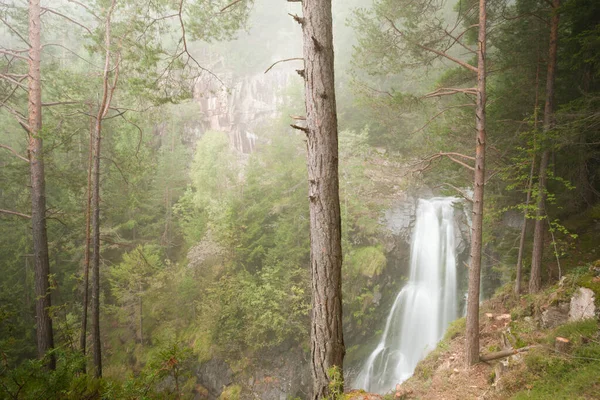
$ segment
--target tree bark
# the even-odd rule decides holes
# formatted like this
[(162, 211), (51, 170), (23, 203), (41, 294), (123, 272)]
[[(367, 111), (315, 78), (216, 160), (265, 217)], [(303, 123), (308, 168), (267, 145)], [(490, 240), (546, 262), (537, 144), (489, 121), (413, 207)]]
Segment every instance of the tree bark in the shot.
[[(84, 277), (83, 288), (82, 321), (80, 337), (80, 348), (84, 356), (86, 355), (87, 327), (87, 321), (89, 298), (89, 280), (90, 258), (91, 234), (91, 213), (92, 191), (92, 168), (94, 150), (95, 136), (94, 134), (95, 126), (91, 117), (90, 119), (89, 145), (88, 160), (87, 193), (86, 216), (86, 231), (84, 255)], [(83, 370), (86, 371), (86, 366), (84, 362)], [(92, 106), (90, 104), (90, 115)]]
[[(546, 212), (546, 194), (547, 170), (549, 162), (550, 150), (546, 147), (542, 152), (539, 170), (538, 191), (538, 197), (533, 246), (531, 272), (529, 284), (529, 293), (537, 293), (541, 287), (541, 270), (543, 254)], [(546, 95), (543, 126), (544, 137), (542, 143), (542, 147), (547, 140), (547, 133), (554, 128), (554, 112), (555, 82), (556, 78), (559, 22), (560, 17), (558, 11), (560, 4), (560, 0), (552, 0), (552, 7), (553, 13), (551, 22), (550, 39), (546, 86)]]
[[(307, 138), (311, 252), (312, 298), (311, 349), (311, 368), (313, 380), (312, 400), (326, 398), (330, 391), (329, 385), (334, 367), (338, 370), (339, 376), (343, 376), (342, 367), (345, 350), (342, 329), (342, 293), (341, 270), (342, 264), (338, 164), (338, 134), (334, 80), (334, 59), (332, 25), (331, 0), (304, 0), (302, 25), (304, 44), (303, 48), (305, 67), (304, 71), (307, 124), (306, 132)], [(341, 390), (344, 382), (340, 382), (336, 390)]]
[[(36, 304), (36, 330), (38, 355), (41, 359), (54, 347), (52, 322), (49, 311), (51, 304), (49, 277), (49, 257), (46, 222), (45, 176), (43, 154), (43, 142), (41, 136), (42, 121), (41, 100), (41, 9), (39, 0), (29, 0), (29, 41), (31, 46), (29, 52), (28, 93), (28, 123), (29, 127), (28, 148), (30, 166), (32, 210), (31, 216), (34, 257), (34, 265)], [(47, 366), (51, 369), (55, 369), (56, 363), (54, 355), (50, 355)]]
[(94, 147), (92, 179), (92, 197), (91, 201), (92, 209), (91, 217), (92, 231), (91, 259), (92, 279), (92, 299), (91, 303), (92, 323), (92, 340), (93, 356), (94, 374), (97, 378), (102, 376), (101, 344), (100, 331), (100, 273), (99, 269), (100, 261), (100, 164), (101, 138), (101, 123), (102, 119), (98, 117), (94, 131)]
[(471, 246), (471, 264), (469, 270), (466, 328), (466, 360), (468, 365), (479, 363), (479, 304), (482, 249), (483, 212), (485, 174), (486, 115), (486, 70), (485, 66), (486, 48), (486, 0), (479, 0), (479, 7), (478, 60), (477, 75), (476, 126), (477, 133), (476, 142), (476, 152), (474, 182), (472, 229)]

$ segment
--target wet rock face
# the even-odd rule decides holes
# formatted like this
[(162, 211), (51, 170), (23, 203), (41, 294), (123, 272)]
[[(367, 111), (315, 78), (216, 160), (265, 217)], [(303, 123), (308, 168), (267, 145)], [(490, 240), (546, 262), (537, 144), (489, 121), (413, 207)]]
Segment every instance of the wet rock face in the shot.
[(194, 86), (193, 95), (194, 100), (201, 106), (201, 122), (203, 131), (211, 130), (224, 132), (228, 133), (231, 146), (241, 153), (246, 154), (252, 153), (257, 142), (260, 138), (255, 131), (260, 124), (276, 116), (278, 105), (282, 104), (285, 98), (282, 94), (294, 75), (292, 70), (282, 68), (265, 74), (242, 77), (235, 77), (231, 75), (223, 74), (225, 85), (209, 77), (198, 80)]
[(594, 318), (596, 313), (595, 301), (595, 297), (594, 292), (590, 289), (581, 287), (573, 296), (571, 299), (569, 312), (568, 315), (568, 321), (576, 321), (590, 318)]
[(242, 398), (246, 399), (279, 400), (286, 400), (292, 398), (308, 398), (308, 392), (311, 384), (310, 369), (308, 365), (308, 361), (304, 358), (301, 350), (297, 348), (283, 352), (279, 352), (271, 351), (264, 355), (264, 359), (269, 361), (252, 368), (251, 375), (244, 380), (242, 394)]
[(218, 399), (223, 390), (223, 388), (229, 385), (233, 382), (233, 374), (230, 368), (226, 362), (220, 359), (214, 358), (200, 365), (196, 371), (197, 381), (207, 392), (206, 398), (209, 400), (214, 400)]

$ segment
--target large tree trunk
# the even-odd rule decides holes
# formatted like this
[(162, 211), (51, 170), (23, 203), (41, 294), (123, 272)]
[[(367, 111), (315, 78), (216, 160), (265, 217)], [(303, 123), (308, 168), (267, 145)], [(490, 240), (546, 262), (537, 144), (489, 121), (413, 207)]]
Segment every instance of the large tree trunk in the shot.
[(547, 72), (546, 91), (546, 96), (543, 125), (544, 137), (542, 141), (542, 146), (546, 146), (541, 156), (539, 171), (537, 212), (536, 216), (533, 247), (531, 272), (529, 284), (529, 293), (537, 293), (541, 287), (541, 272), (546, 221), (546, 177), (549, 160), (550, 151), (547, 147), (547, 134), (554, 126), (554, 104), (555, 84), (557, 65), (559, 15), (558, 10), (560, 6), (560, 0), (553, 0), (552, 5), (552, 9), (553, 13), (551, 23), (549, 52)]
[[(88, 156), (87, 196), (86, 211), (86, 227), (84, 263), (83, 293), (82, 316), (82, 320), (80, 338), (80, 348), (84, 356), (86, 355), (87, 328), (89, 296), (89, 280), (90, 258), (91, 234), (91, 213), (92, 191), (92, 169), (95, 136), (94, 134), (95, 126), (91, 117), (90, 119), (89, 145)], [(83, 369), (85, 373), (86, 365), (84, 362)], [(92, 108), (90, 104), (90, 115)]]
[(305, 92), (307, 116), (307, 137), (311, 254), (312, 300), (311, 349), (313, 386), (312, 399), (322, 399), (328, 395), (331, 375), (335, 367), (342, 376), (342, 367), (345, 350), (342, 329), (342, 301), (341, 278), (342, 257), (341, 246), (341, 225), (339, 195), (338, 164), (338, 135), (334, 81), (334, 60), (332, 28), (331, 0), (303, 0), (303, 29), (305, 72)]
[[(29, 0), (29, 42), (30, 40), (28, 83), (29, 83), (28, 120), (29, 128), (28, 147), (31, 181), (32, 217), (32, 229), (34, 256), (34, 265), (36, 304), (36, 329), (38, 354), (41, 359), (54, 347), (52, 326), (52, 322), (49, 312), (51, 305), (49, 282), (49, 258), (46, 219), (45, 177), (43, 155), (43, 142), (40, 136), (42, 127), (41, 76), (40, 66), (41, 62), (41, 9), (39, 0)], [(48, 368), (55, 369), (55, 358), (52, 354), (48, 361)]]
[(469, 270), (466, 331), (466, 358), (468, 366), (479, 362), (479, 304), (482, 249), (483, 211), (485, 176), (486, 112), (485, 108), (486, 102), (486, 70), (485, 66), (486, 48), (486, 0), (479, 0), (479, 7), (478, 60), (477, 80), (476, 125), (477, 134), (476, 141), (476, 151), (474, 185), (472, 226), (471, 249), (471, 264)]

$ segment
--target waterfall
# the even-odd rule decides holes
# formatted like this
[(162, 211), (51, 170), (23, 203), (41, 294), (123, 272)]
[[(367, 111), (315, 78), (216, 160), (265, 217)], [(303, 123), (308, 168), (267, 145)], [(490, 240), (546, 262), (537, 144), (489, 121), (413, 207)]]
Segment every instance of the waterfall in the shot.
[(398, 294), (389, 313), (381, 339), (378, 345), (368, 358), (356, 379), (353, 386), (377, 393), (386, 393), (411, 376), (418, 362), (424, 358), (428, 352), (434, 349), (437, 343), (442, 337), (449, 323), (458, 317), (456, 263), (453, 203), (457, 198), (445, 198), (420, 199), (418, 203), (416, 221), (412, 236), (410, 268), (409, 280)]

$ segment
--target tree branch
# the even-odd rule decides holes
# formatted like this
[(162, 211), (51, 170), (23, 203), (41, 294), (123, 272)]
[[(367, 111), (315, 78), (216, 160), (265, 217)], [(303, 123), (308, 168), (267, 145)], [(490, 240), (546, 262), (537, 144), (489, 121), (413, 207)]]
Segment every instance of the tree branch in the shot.
[(439, 97), (456, 94), (457, 93), (463, 93), (467, 94), (476, 95), (477, 93), (477, 88), (441, 88), (429, 93), (422, 96), (422, 98), (426, 98)]
[(29, 160), (25, 157), (21, 155), (16, 151), (10, 147), (6, 145), (0, 144), (0, 148), (3, 148), (9, 151), (18, 158), (28, 163), (29, 163)]
[(280, 63), (292, 61), (298, 61), (300, 60), (305, 61), (303, 60), (305, 59), (296, 57), (297, 58), (290, 58), (277, 61), (267, 68), (264, 73), (266, 74), (267, 73), (276, 65)]
[(6, 210), (2, 209), (0, 209), (0, 213), (11, 215), (13, 215), (29, 219), (31, 219), (31, 216), (29, 215), (13, 211)]
[(236, 0), (234, 1), (223, 8), (219, 11), (222, 13), (231, 7), (244, 0)]
[(188, 50), (187, 43), (185, 25), (183, 19), (183, 8), (184, 0), (180, 0), (178, 14), (177, 14), (179, 21), (182, 33), (183, 52), (188, 55), (188, 59), (191, 59), (197, 66), (201, 70), (207, 72), (219, 81), (223, 85), (225, 86), (225, 83), (214, 73), (206, 68), (202, 67), (199, 63), (191, 54)]
[(31, 47), (31, 46), (27, 40), (11, 25), (4, 19), (0, 16), (0, 21), (1, 21), (18, 37), (29, 47)]
[(447, 53), (425, 46), (419, 43), (408, 40), (403, 32), (398, 29), (392, 20), (386, 17), (386, 18), (396, 32), (408, 42), (418, 47), (454, 62), (459, 65), (473, 72), (477, 73), (477, 67), (474, 66), (467, 63), (447, 54)]
[(94, 35), (92, 31), (87, 27), (81, 23), (57, 11), (46, 7), (41, 7), (41, 8), (44, 12), (48, 12), (61, 17), (80, 27), (85, 30), (92, 36)]
[(0, 49), (0, 54), (3, 54), (8, 55), (12, 57), (21, 59), (27, 61), (29, 60), (29, 58), (25, 56), (20, 55), (7, 50)]
[(442, 110), (431, 118), (422, 126), (418, 129), (414, 131), (409, 134), (410, 135), (416, 134), (424, 129), (430, 124), (438, 117), (447, 111), (454, 108), (467, 107), (467, 106), (472, 107), (476, 105), (473, 103), (469, 103), (467, 104), (463, 104), (451, 106), (446, 108)]

